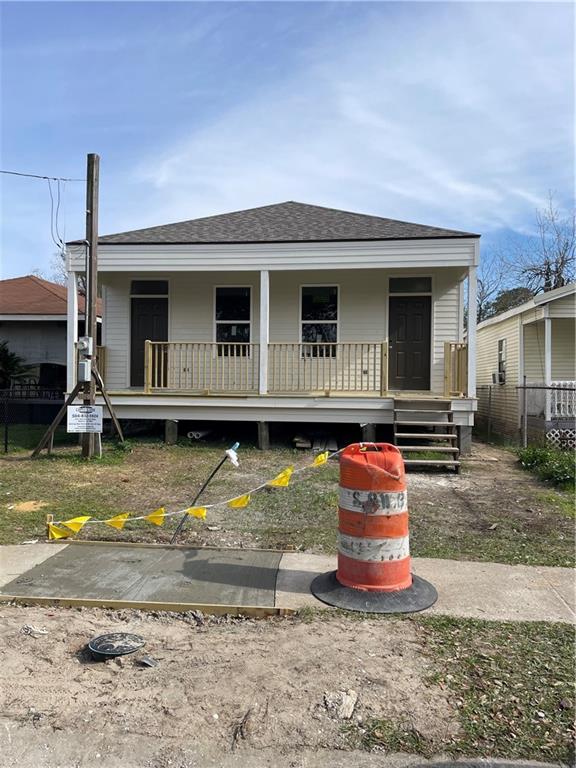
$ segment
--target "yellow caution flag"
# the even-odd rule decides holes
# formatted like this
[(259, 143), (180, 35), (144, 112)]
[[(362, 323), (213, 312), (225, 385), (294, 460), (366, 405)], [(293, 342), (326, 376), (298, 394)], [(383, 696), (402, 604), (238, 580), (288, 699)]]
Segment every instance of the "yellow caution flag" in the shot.
[(126, 522), (129, 517), (129, 513), (122, 513), (110, 519), (103, 521), (105, 524), (110, 526), (119, 530), (123, 529)]
[(233, 508), (242, 508), (247, 506), (250, 502), (251, 498), (250, 494), (245, 494), (245, 495), (237, 497), (233, 499), (228, 502), (228, 507)]
[(186, 513), (189, 515), (201, 519), (205, 519), (207, 512), (207, 507), (191, 507), (186, 510)]
[(69, 532), (61, 528), (60, 528), (53, 524), (49, 523), (48, 526), (49, 535), (49, 539), (56, 539), (65, 538), (71, 535)]
[(290, 466), (277, 475), (273, 480), (268, 483), (269, 486), (278, 487), (285, 487), (289, 485), (290, 479), (292, 474), (294, 470), (293, 466)]
[(145, 515), (145, 519), (154, 524), (160, 526), (164, 524), (164, 520), (166, 513), (165, 507), (161, 507), (146, 516)]
[(319, 454), (314, 458), (313, 462), (313, 466), (319, 466), (326, 463), (328, 460), (329, 454), (328, 450), (324, 452)]
[(67, 521), (63, 521), (62, 524), (71, 530), (75, 533), (79, 532), (87, 521), (91, 519), (90, 516), (80, 516)]

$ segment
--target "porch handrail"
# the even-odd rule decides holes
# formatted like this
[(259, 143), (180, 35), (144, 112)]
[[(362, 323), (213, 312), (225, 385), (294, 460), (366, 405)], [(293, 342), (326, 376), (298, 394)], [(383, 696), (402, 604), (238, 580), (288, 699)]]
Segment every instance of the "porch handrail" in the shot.
[(468, 346), (466, 342), (444, 342), (444, 397), (466, 397), (468, 390)]
[(158, 342), (146, 340), (145, 344), (144, 365), (144, 389), (146, 393), (160, 390), (196, 392), (204, 394), (233, 392), (238, 393), (252, 393), (258, 390), (259, 354), (259, 345), (250, 343), (214, 342)]
[(552, 417), (576, 417), (576, 381), (562, 380), (564, 381), (552, 381), (549, 393), (551, 402), (551, 407), (550, 409)]
[(268, 374), (268, 391), (274, 393), (298, 393), (321, 392), (328, 395), (332, 392), (370, 392), (384, 394), (387, 388), (387, 341), (370, 341), (368, 342), (274, 342), (269, 344)]
[[(386, 395), (388, 384), (388, 341), (362, 342), (273, 342), (268, 345), (268, 392), (278, 394), (321, 392), (327, 394), (334, 392), (360, 392)], [(146, 340), (144, 354), (144, 393), (163, 391), (182, 391), (206, 394), (215, 393), (257, 393), (259, 388), (260, 345), (247, 343), (174, 341), (162, 342)]]

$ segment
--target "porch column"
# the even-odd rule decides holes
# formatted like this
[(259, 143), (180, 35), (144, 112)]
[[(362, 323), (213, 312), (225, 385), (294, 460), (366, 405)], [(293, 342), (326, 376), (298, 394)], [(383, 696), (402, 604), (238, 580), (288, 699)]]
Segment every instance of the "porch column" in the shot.
[[(552, 320), (549, 314), (549, 305), (545, 305), (545, 310), (546, 314), (544, 318), (544, 382), (546, 387), (551, 387), (552, 383)], [(545, 408), (545, 418), (547, 422), (551, 420), (551, 408), (552, 392), (546, 389)]]
[(259, 394), (263, 395), (267, 394), (268, 386), (268, 355), (269, 333), (269, 270), (260, 270), (260, 302), (259, 325)]
[(78, 339), (78, 301), (77, 274), (73, 271), (68, 272), (67, 295), (67, 347), (66, 351), (67, 369), (67, 393), (71, 392), (75, 385), (77, 380), (75, 344)]
[(476, 329), (477, 307), (477, 266), (470, 266), (468, 272), (468, 327), (467, 332), (468, 354), (468, 397), (476, 397)]

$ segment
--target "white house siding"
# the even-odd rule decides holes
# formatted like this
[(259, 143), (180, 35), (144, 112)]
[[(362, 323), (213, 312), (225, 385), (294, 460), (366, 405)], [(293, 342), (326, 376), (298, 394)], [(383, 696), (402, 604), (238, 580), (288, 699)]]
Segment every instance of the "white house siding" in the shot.
[(553, 301), (549, 303), (549, 315), (553, 318), (576, 318), (576, 294), (572, 294)]
[(36, 365), (43, 363), (66, 365), (66, 321), (51, 320), (42, 322), (32, 321), (0, 321), (0, 340), (7, 341), (9, 349), (24, 359), (27, 364)]
[(544, 382), (545, 374), (545, 342), (544, 323), (540, 321), (524, 325), (524, 358), (525, 374), (527, 378), (527, 382), (534, 383), (540, 383)]
[[(520, 317), (516, 315), (500, 322), (488, 325), (477, 330), (477, 377), (478, 421), (484, 423), (488, 421), (490, 408), (492, 428), (497, 433), (514, 437), (517, 435), (519, 423), (518, 397), (519, 353), (519, 339)], [(507, 355), (506, 383), (492, 385), (492, 374), (498, 371), (498, 343), (499, 339), (506, 339)], [(488, 397), (491, 389), (491, 399)]]
[[(103, 272), (127, 272), (136, 273), (141, 270), (158, 273), (169, 271), (187, 272), (192, 271), (208, 271), (217, 263), (222, 270), (254, 271), (261, 269), (284, 271), (322, 267), (328, 270), (341, 268), (366, 269), (378, 267), (427, 269), (430, 264), (445, 267), (471, 266), (477, 263), (477, 238), (448, 238), (414, 240), (340, 242), (235, 244), (197, 245), (99, 245), (99, 269)], [(71, 270), (84, 271), (84, 246), (72, 245), (68, 247), (69, 266)]]
[(552, 381), (572, 381), (576, 380), (575, 340), (575, 324), (573, 319), (563, 318), (562, 319), (554, 317), (552, 321)]
[[(433, 303), (432, 390), (443, 393), (443, 365), (444, 342), (462, 340), (461, 319), (462, 315), (460, 282), (465, 270), (458, 268), (399, 270), (370, 269), (362, 270), (319, 270), (272, 272), (270, 276), (270, 342), (300, 342), (300, 286), (304, 284), (337, 284), (339, 288), (339, 342), (380, 342), (388, 337), (387, 321), (388, 281), (389, 276), (431, 275), (433, 279)], [(177, 273), (155, 273), (154, 278), (166, 277), (169, 281), (169, 341), (214, 341), (214, 286), (219, 285), (252, 285), (252, 342), (258, 342), (259, 272), (183, 272)], [(110, 390), (123, 389), (129, 385), (130, 313), (129, 291), (131, 279), (145, 279), (150, 273), (104, 273), (101, 280), (104, 285), (104, 344), (107, 349), (107, 384)]]

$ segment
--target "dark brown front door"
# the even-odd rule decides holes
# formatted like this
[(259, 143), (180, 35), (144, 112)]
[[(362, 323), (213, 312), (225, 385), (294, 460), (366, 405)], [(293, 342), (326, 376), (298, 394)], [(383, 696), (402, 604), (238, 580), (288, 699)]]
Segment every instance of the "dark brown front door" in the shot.
[(167, 341), (168, 331), (168, 298), (150, 298), (131, 298), (131, 375), (130, 380), (131, 386), (144, 386), (144, 355), (145, 341)]
[(412, 390), (425, 391), (430, 389), (430, 341), (431, 319), (431, 296), (391, 296), (389, 300), (389, 388), (393, 390)]

